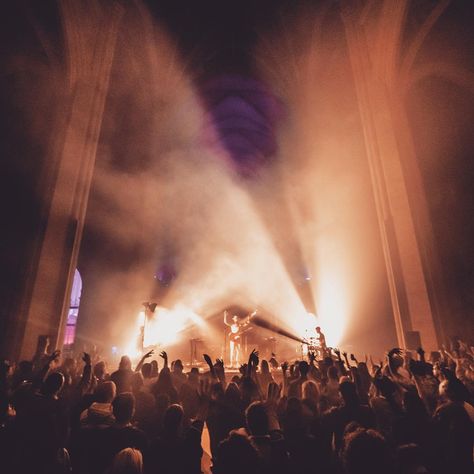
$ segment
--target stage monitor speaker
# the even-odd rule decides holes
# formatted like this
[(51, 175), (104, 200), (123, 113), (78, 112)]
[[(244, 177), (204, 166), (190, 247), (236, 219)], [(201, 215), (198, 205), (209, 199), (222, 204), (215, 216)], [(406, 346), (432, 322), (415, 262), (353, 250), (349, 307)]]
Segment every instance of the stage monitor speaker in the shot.
[(406, 345), (408, 350), (416, 350), (421, 347), (421, 340), (419, 331), (406, 331), (405, 335)]

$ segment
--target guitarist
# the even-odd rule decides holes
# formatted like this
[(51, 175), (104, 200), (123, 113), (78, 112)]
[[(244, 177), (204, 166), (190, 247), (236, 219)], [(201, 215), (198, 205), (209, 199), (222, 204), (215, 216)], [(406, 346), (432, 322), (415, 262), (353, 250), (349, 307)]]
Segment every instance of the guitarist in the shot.
[(239, 368), (241, 363), (242, 349), (242, 336), (249, 328), (251, 318), (256, 312), (248, 315), (242, 323), (237, 315), (233, 315), (230, 323), (228, 320), (228, 313), (226, 309), (224, 312), (224, 322), (230, 329), (228, 334), (229, 340), (230, 368)]

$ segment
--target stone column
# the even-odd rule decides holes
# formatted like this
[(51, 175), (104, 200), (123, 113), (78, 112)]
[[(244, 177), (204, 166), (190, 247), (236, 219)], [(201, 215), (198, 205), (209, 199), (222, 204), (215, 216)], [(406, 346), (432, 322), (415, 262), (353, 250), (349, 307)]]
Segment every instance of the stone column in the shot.
[[(412, 206), (414, 196), (408, 196), (405, 172), (416, 160), (412, 141), (403, 108), (404, 93), (397, 69), (401, 54), (400, 47), (407, 6), (407, 0), (386, 0), (379, 2), (362, 2), (357, 4), (349, 1), (342, 3), (342, 13), (365, 141), (385, 261), (398, 342), (401, 347), (407, 347), (407, 333), (414, 331), (420, 332), (421, 342), (425, 350), (436, 350), (439, 346), (436, 310), (431, 302), (427, 284), (427, 267), (423, 265), (421, 241), (415, 221), (418, 217), (413, 211), (426, 204), (423, 197), (419, 198), (416, 206)], [(404, 166), (410, 160), (410, 166)]]
[(33, 355), (39, 335), (49, 335), (54, 346), (58, 348), (62, 346), (72, 284), (80, 246), (99, 137), (118, 31), (123, 10), (119, 2), (113, 2), (103, 6), (97, 0), (62, 0), (59, 4), (65, 41), (66, 74), (66, 98), (69, 102), (68, 115), (60, 118), (57, 133), (61, 135), (57, 168), (49, 171), (56, 174), (45, 231), (42, 239), (38, 259), (35, 265), (31, 296), (27, 297), (23, 335), (19, 338), (21, 358), (29, 358)]

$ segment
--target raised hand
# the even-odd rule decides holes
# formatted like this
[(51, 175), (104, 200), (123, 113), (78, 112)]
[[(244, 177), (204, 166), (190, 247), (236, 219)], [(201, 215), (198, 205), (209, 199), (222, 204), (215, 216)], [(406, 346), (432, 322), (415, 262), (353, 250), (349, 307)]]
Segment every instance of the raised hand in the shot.
[(154, 353), (154, 350), (152, 349), (143, 356), (144, 359), (151, 357)]
[(357, 362), (356, 357), (355, 358), (354, 354), (351, 353), (350, 355), (350, 359), (353, 361)]
[(288, 369), (289, 367), (288, 361), (287, 363), (286, 361), (281, 364), (281, 368), (284, 374)]
[(91, 355), (84, 351), (82, 359), (86, 365), (91, 365)]
[(162, 358), (166, 361), (168, 360), (168, 356), (166, 352), (167, 351), (161, 351), (163, 352), (159, 352), (161, 353), (159, 354), (161, 358)]
[(217, 377), (221, 383), (225, 384), (225, 374), (224, 361), (221, 359), (216, 359), (216, 361), (214, 367), (215, 372), (217, 376)]
[(210, 368), (212, 368), (213, 364), (212, 365), (212, 361), (209, 355), (207, 354), (203, 354), (203, 357), (205, 361)]
[(281, 387), (277, 384), (274, 382), (272, 382), (268, 385), (267, 400), (270, 404), (276, 405), (280, 397), (281, 389)]
[(267, 398), (266, 403), (265, 403), (267, 411), (269, 427), (270, 430), (279, 429), (279, 425), (277, 412), (278, 402), (280, 398), (280, 394), (281, 390), (280, 386), (275, 383), (276, 382), (271, 382), (268, 387)]
[(390, 358), (394, 356), (395, 355), (401, 356), (402, 352), (403, 352), (402, 349), (398, 348), (394, 348), (389, 351), (388, 356)]
[(374, 366), (375, 370), (373, 378), (378, 378), (382, 377), (382, 365), (378, 365), (380, 366)]
[(315, 359), (316, 361), (316, 356), (314, 352), (308, 352), (308, 358), (310, 363), (314, 363)]
[(61, 352), (60, 350), (55, 350), (49, 357), (49, 362), (57, 361), (59, 359)]
[(259, 352), (255, 349), (253, 349), (249, 357), (249, 363), (250, 363), (255, 366), (258, 366), (259, 362)]

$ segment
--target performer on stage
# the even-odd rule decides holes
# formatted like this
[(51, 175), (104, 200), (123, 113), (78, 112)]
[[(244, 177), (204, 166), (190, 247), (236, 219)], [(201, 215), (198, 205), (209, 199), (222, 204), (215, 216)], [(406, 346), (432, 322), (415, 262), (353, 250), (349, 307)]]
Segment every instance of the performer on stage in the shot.
[(230, 323), (228, 320), (228, 314), (227, 309), (224, 313), (224, 323), (231, 328), (228, 334), (229, 338), (229, 351), (230, 367), (239, 368), (241, 363), (242, 349), (242, 334), (247, 330), (250, 323), (250, 319), (255, 313), (255, 312), (247, 316), (242, 323), (237, 315), (233, 315)]
[(324, 357), (327, 351), (327, 347), (326, 343), (325, 336), (322, 332), (320, 327), (318, 326), (315, 328), (316, 332), (316, 337), (315, 335), (316, 342), (316, 346), (319, 353), (319, 357), (322, 358)]

